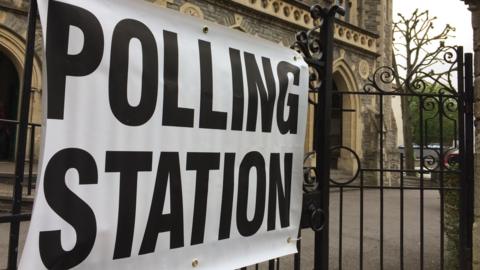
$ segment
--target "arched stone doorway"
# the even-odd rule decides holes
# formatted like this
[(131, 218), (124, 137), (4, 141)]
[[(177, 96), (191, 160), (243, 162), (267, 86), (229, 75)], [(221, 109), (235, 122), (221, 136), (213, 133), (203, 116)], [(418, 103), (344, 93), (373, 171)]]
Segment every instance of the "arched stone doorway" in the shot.
[[(11, 59), (4, 53), (0, 49), (0, 119), (9, 120), (17, 120), (18, 116), (19, 87), (20, 87), (19, 75)], [(14, 156), (16, 131), (16, 126), (5, 122), (0, 122), (0, 160), (13, 160)]]
[[(2, 102), (8, 102), (8, 113), (4, 113), (8, 119), (18, 120), (19, 106), (19, 102), (21, 98), (21, 76), (24, 68), (25, 48), (26, 42), (24, 37), (13, 31), (4, 25), (0, 25), (0, 56), (2, 68), (9, 70), (8, 73), (0, 72), (0, 84), (3, 88), (0, 95)], [(39, 58), (35, 55), (33, 63), (31, 91), (29, 123), (41, 123), (42, 116), (41, 111), (41, 84), (42, 86), (41, 63)], [(9, 138), (9, 147), (5, 146), (4, 141), (0, 146), (0, 161), (8, 160), (13, 161), (15, 157), (16, 142)], [(38, 156), (40, 137), (41, 132), (37, 129), (34, 140), (35, 144), (34, 152), (35, 158)], [(12, 89), (12, 87), (6, 87), (3, 85), (10, 85), (16, 76), (17, 82), (16, 91), (12, 94), (12, 90), (6, 91), (5, 89)], [(11, 131), (9, 135), (15, 138), (16, 129), (13, 125), (13, 135)], [(10, 149), (5, 152), (3, 148)], [(8, 152), (8, 156), (4, 155)]]
[[(330, 124), (330, 136), (329, 134), (330, 145), (334, 147), (343, 145), (343, 99), (342, 95), (338, 94), (339, 90), (336, 82), (334, 80), (333, 85), (332, 102), (331, 107), (332, 105)], [(334, 169), (338, 169), (339, 162), (340, 156), (340, 151), (335, 151), (331, 153), (330, 160), (330, 168)], [(346, 91), (346, 89), (340, 89), (340, 91)]]
[[(358, 96), (354, 94), (334, 94), (340, 92), (356, 92), (358, 87), (355, 81), (353, 73), (347, 64), (344, 60), (339, 60), (334, 65), (334, 75), (333, 73), (334, 86), (332, 100), (331, 130), (330, 135), (330, 141), (332, 146), (340, 146), (347, 147), (353, 150), (357, 155), (362, 156), (361, 142), (360, 123), (360, 111)], [(341, 170), (348, 173), (355, 173), (357, 164), (350, 152), (343, 150), (332, 152), (331, 168)]]
[[(334, 75), (333, 73), (334, 86), (332, 100), (332, 107), (331, 124), (329, 137), (331, 146), (343, 146), (352, 149), (361, 159), (363, 154), (361, 145), (362, 137), (362, 123), (360, 119), (360, 108), (358, 95), (352, 94), (335, 94), (335, 92), (354, 92), (358, 91), (358, 85), (355, 80), (353, 73), (345, 61), (342, 58), (334, 63)], [(357, 163), (350, 152), (342, 150), (336, 153), (332, 152), (330, 165), (333, 170), (340, 170), (345, 173), (350, 174), (357, 172)], [(305, 150), (307, 154), (314, 151), (315, 140), (314, 133), (314, 118), (315, 108), (310, 103), (308, 113), (308, 119), (307, 132), (305, 144)], [(305, 166), (313, 166), (315, 163), (315, 158), (310, 158)], [(316, 99), (315, 94), (309, 94), (312, 100)]]

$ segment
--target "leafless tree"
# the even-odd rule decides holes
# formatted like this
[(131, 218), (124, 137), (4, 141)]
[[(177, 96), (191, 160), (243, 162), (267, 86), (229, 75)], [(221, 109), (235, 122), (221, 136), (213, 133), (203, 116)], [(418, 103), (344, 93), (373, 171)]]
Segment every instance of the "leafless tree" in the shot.
[[(448, 85), (450, 70), (441, 69), (441, 64), (446, 64), (445, 54), (449, 48), (444, 45), (447, 40), (455, 30), (452, 26), (448, 25), (444, 26), (439, 32), (434, 29), (434, 23), (437, 17), (431, 16), (428, 11), (420, 11), (417, 9), (408, 17), (398, 13), (399, 20), (393, 24), (394, 37), (393, 46), (393, 64), (396, 90), (401, 93), (408, 93), (413, 91), (424, 90), (426, 84), (434, 88), (437, 86)], [(409, 96), (402, 95), (401, 102), (405, 163), (405, 169), (410, 170), (414, 169), (414, 161), (412, 117), (412, 113), (409, 106)]]

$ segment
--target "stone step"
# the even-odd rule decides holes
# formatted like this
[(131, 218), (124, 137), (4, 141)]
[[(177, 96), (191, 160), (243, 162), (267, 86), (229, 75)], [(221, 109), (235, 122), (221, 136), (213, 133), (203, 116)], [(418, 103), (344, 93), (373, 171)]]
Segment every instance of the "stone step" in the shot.
[[(12, 197), (10, 196), (0, 195), (0, 213), (7, 213), (11, 211), (13, 203)], [(33, 202), (34, 200), (32, 196), (27, 196), (22, 198), (22, 211), (30, 211), (32, 210)]]
[[(0, 180), (0, 212), (11, 211), (13, 199), (14, 182), (10, 180)], [(33, 203), (35, 192), (35, 183), (32, 183), (32, 190), (30, 196), (28, 193), (28, 181), (24, 181), (22, 191), (22, 208), (31, 209)]]

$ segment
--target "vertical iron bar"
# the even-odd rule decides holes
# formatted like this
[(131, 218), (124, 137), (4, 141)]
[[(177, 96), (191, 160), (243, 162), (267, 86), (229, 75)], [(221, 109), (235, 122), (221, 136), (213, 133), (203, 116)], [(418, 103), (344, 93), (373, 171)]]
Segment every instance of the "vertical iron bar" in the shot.
[(419, 104), (419, 122), (420, 128), (419, 126), (420, 140), (420, 197), (420, 269), (423, 270), (424, 268), (424, 148), (425, 144), (424, 139), (424, 130), (423, 126), (424, 118), (423, 110), (424, 106), (424, 101), (425, 101), (423, 96), (419, 96), (420, 101)]
[(299, 239), (296, 244), (297, 246), (298, 254), (297, 252), (294, 256), (294, 270), (300, 270), (301, 257), (301, 228), (298, 233), (298, 239)]
[(339, 195), (339, 248), (339, 256), (338, 260), (339, 262), (338, 269), (341, 270), (342, 270), (342, 243), (343, 223), (343, 186), (340, 186)]
[(456, 52), (457, 54), (457, 72), (458, 94), (458, 124), (459, 146), (459, 163), (460, 179), (459, 183), (460, 187), (459, 196), (460, 200), (459, 207), (459, 234), (460, 248), (459, 257), (458, 257), (460, 269), (467, 269), (465, 255), (463, 248), (465, 245), (466, 227), (464, 217), (463, 219), (464, 211), (463, 195), (465, 192), (465, 186), (463, 183), (467, 182), (466, 167), (466, 163), (468, 160), (466, 153), (465, 123), (466, 122), (465, 107), (465, 101), (464, 58), (463, 47), (458, 47)]
[[(444, 270), (444, 208), (445, 204), (444, 199), (444, 167), (445, 158), (443, 154), (444, 150), (443, 145), (444, 140), (443, 131), (443, 114), (447, 112), (445, 112), (443, 106), (443, 102), (444, 102), (442, 93), (440, 93), (438, 106), (439, 114), (440, 139), (439, 165), (439, 169), (440, 193), (440, 270)], [(444, 101), (448, 103), (448, 98)]]
[(383, 270), (384, 264), (384, 208), (384, 178), (383, 171), (384, 167), (383, 152), (384, 145), (383, 144), (384, 137), (383, 130), (384, 117), (383, 106), (383, 97), (384, 96), (380, 95), (379, 105), (380, 115), (379, 121), (380, 133), (380, 155), (379, 159), (380, 177), (380, 269)]
[(322, 29), (321, 33), (322, 37), (322, 50), (323, 54), (322, 59), (324, 66), (321, 86), (318, 97), (318, 104), (316, 107), (315, 120), (316, 130), (321, 132), (316, 132), (317, 140), (317, 145), (316, 153), (322, 153), (317, 155), (316, 162), (316, 167), (319, 173), (318, 187), (317, 188), (321, 195), (319, 207), (324, 211), (324, 227), (322, 231), (315, 233), (315, 245), (314, 270), (327, 270), (329, 266), (329, 209), (330, 193), (329, 195), (330, 170), (329, 166), (330, 162), (330, 143), (329, 139), (330, 129), (331, 98), (331, 94), (333, 87), (333, 46), (335, 11), (333, 7), (328, 14), (323, 19)]
[(404, 270), (404, 177), (403, 172), (404, 168), (403, 163), (404, 159), (404, 155), (402, 152), (400, 155), (400, 270)]
[[(31, 0), (29, 10), (27, 35), (22, 86), (22, 95), (20, 117), (16, 158), (15, 177), (15, 184), (13, 196), (12, 215), (17, 215), (21, 213), (22, 191), (22, 183), (24, 176), (25, 156), (28, 124), (28, 120), (31, 89), (32, 72), (35, 44), (35, 38), (37, 11), (37, 5), (36, 0)], [(18, 220), (17, 220), (11, 222), (8, 255), (8, 269), (17, 269), (18, 248), (20, 223)]]
[(363, 252), (364, 246), (363, 242), (364, 234), (364, 186), (364, 175), (362, 169), (360, 172), (360, 253), (359, 266), (360, 270), (363, 270)]
[(271, 259), (273, 260), (269, 260), (269, 264), (268, 262), (269, 266), (269, 270), (275, 270), (275, 260)]
[(31, 125), (30, 139), (29, 160), (29, 166), (28, 185), (28, 195), (31, 195), (32, 188), (33, 168), (34, 152), (35, 132), (35, 125)]
[(473, 92), (473, 56), (470, 52), (465, 55), (465, 126), (465, 153), (466, 157), (465, 164), (465, 175), (464, 182), (462, 182), (464, 192), (463, 194), (463, 215), (465, 231), (464, 240), (464, 245), (462, 251), (464, 253), (465, 267), (467, 270), (472, 269), (472, 235), (474, 204), (473, 206), (474, 198), (473, 192), (474, 188), (473, 182), (474, 174), (474, 133), (473, 126), (474, 128), (473, 101), (474, 97)]

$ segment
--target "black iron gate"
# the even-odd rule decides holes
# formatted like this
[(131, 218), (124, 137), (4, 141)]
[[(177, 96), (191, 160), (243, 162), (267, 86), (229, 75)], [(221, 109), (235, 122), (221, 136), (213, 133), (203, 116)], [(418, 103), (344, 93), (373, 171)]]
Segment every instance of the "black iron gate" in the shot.
[[(471, 269), (472, 254), (473, 192), (473, 99), (472, 54), (464, 54), (461, 47), (454, 48), (444, 57), (451, 65), (451, 71), (457, 72), (458, 82), (444, 85), (441, 91), (429, 92), (426, 82), (418, 81), (405, 92), (398, 91), (392, 84), (394, 69), (387, 67), (378, 69), (363, 89), (339, 89), (335, 91), (332, 74), (333, 54), (333, 30), (335, 15), (345, 13), (342, 9), (336, 6), (327, 10), (315, 5), (311, 10), (312, 17), (320, 22), (316, 28), (298, 34), (294, 48), (300, 51), (311, 68), (311, 80), (310, 101), (315, 110), (314, 125), (314, 147), (305, 157), (304, 197), (302, 219), (302, 227), (305, 231), (299, 231), (299, 239), (288, 239), (296, 242), (300, 252), (292, 257), (273, 260), (266, 263), (269, 269), (305, 269), (311, 265), (316, 269), (377, 269), (392, 268), (449, 269), (451, 263), (461, 269)], [(27, 142), (29, 146), (29, 158), (31, 162), (36, 124), (28, 123), (30, 92), (37, 12), (36, 1), (32, 0), (29, 10), (26, 55), (24, 68), (20, 121), (12, 121), (0, 119), (0, 123), (16, 126), (18, 143), (16, 156), (14, 185), (11, 212), (7, 215), (0, 215), (0, 224), (10, 224), (8, 252), (8, 269), (17, 269), (20, 223), (30, 219), (30, 214), (22, 212), (22, 196), (24, 189), (32, 190), (32, 163), (26, 162)], [(365, 162), (365, 153), (351, 145), (332, 145), (330, 141), (330, 117), (333, 113), (350, 113), (355, 110), (351, 108), (332, 108), (332, 98), (340, 105), (346, 97), (365, 97), (375, 102), (376, 110), (374, 125), (378, 129), (376, 137), (371, 139), (376, 146), (375, 157), (368, 157), (372, 162)], [(385, 108), (393, 96), (407, 97), (416, 101), (418, 117), (420, 142), (415, 152), (417, 166), (413, 169), (405, 169), (402, 151), (387, 153), (385, 144), (387, 133), (384, 127), (386, 114)], [(455, 126), (452, 144), (445, 143), (442, 125), (449, 121)], [(428, 144), (431, 135), (430, 123), (437, 121), (439, 125), (439, 145)], [(29, 164), (28, 187), (25, 178), (25, 164)], [(310, 250), (305, 250), (304, 241), (311, 241)], [(398, 229), (393, 234), (390, 226), (392, 221)], [(331, 169), (332, 162), (331, 156), (335, 157), (335, 169)], [(372, 223), (372, 209), (377, 215)], [(411, 237), (412, 230), (416, 232), (416, 238)], [(305, 240), (299, 241), (303, 233)]]
[[(332, 71), (333, 41), (333, 16), (342, 10), (335, 6), (328, 10), (317, 7), (312, 8), (312, 17), (321, 20), (321, 26), (299, 35), (297, 46), (312, 69), (311, 88), (311, 103), (315, 111), (315, 125), (313, 149), (307, 155), (305, 167), (306, 188), (304, 212), (314, 216), (315, 212), (323, 222), (315, 236), (315, 269), (471, 269), (472, 255), (473, 195), (473, 99), (472, 54), (464, 54), (462, 47), (452, 47), (444, 55), (450, 77), (445, 82), (426, 74), (421, 74), (405, 87), (401, 88), (395, 85), (396, 68), (382, 67), (377, 70), (362, 89), (339, 89), (334, 91)], [(345, 100), (350, 98), (367, 100), (374, 104), (372, 111), (372, 121), (363, 123), (363, 129), (375, 129), (375, 135), (364, 139), (361, 147), (345, 143), (337, 145), (330, 141), (331, 116), (336, 108), (332, 106), (332, 100)], [(390, 136), (389, 125), (391, 120), (392, 100), (395, 96), (409, 102), (412, 116), (417, 120), (411, 122), (418, 144), (410, 148), (413, 154), (414, 168), (406, 167), (404, 151), (410, 147), (398, 148), (387, 145)], [(350, 113), (360, 108), (341, 108), (341, 113)], [(336, 157), (338, 163), (332, 166), (330, 156)], [(375, 150), (366, 151), (365, 141)]]

